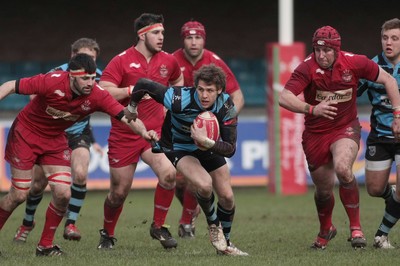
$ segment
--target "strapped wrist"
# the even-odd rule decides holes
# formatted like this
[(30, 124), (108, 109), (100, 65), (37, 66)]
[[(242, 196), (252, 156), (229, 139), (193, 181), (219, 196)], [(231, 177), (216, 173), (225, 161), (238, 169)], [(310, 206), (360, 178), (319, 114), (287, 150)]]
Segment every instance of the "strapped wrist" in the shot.
[(131, 113), (137, 113), (137, 105), (132, 103), (130, 103), (127, 107), (128, 111)]
[(215, 141), (207, 137), (204, 141), (203, 145), (201, 145), (208, 149), (212, 148), (215, 144)]
[(129, 97), (130, 95), (131, 97), (132, 93), (134, 87), (135, 86), (131, 85), (127, 87), (127, 93)]

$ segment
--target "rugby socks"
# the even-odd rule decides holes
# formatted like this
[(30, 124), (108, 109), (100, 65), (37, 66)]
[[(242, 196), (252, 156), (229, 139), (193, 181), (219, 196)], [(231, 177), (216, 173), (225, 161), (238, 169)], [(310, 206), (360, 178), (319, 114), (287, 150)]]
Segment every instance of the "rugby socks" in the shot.
[(197, 193), (196, 192), (196, 197), (198, 202), (204, 213), (206, 217), (207, 223), (209, 225), (214, 224), (218, 226), (220, 221), (219, 221), (214, 204), (215, 197), (213, 191), (209, 199), (205, 198), (204, 198), (200, 195)]
[(323, 236), (326, 233), (328, 233), (332, 225), (332, 215), (335, 202), (334, 194), (332, 192), (328, 199), (321, 200), (317, 199), (316, 195), (314, 195), (314, 199), (316, 206), (319, 220), (320, 224), (320, 232)]
[(359, 212), (359, 191), (356, 179), (353, 176), (353, 180), (349, 183), (345, 184), (340, 184), (339, 187), (339, 193), (341, 200), (349, 219), (350, 226), (350, 230), (359, 229), (357, 230), (361, 229), (360, 219)]
[(396, 194), (392, 194), (394, 195), (388, 199), (387, 200), (384, 216), (383, 215), (382, 221), (375, 235), (376, 236), (388, 235), (393, 226), (395, 225), (400, 218), (400, 203), (398, 198), (397, 200)]
[(221, 223), (223, 230), (224, 235), (228, 245), (230, 245), (230, 235), (232, 224), (234, 217), (235, 212), (235, 208), (234, 206), (232, 210), (228, 210), (224, 209), (218, 202), (217, 207), (217, 215)]
[(26, 202), (25, 213), (23, 221), (23, 225), (27, 227), (32, 227), (34, 222), (34, 216), (38, 206), (40, 203), (43, 197), (43, 193), (42, 193), (38, 195), (33, 195), (30, 193), (29, 192)]
[(391, 196), (392, 198), (393, 192), (393, 190), (390, 184), (387, 184), (385, 188), (385, 190), (380, 197), (386, 200), (388, 200)]
[(53, 242), (55, 233), (57, 228), (62, 220), (65, 213), (65, 212), (59, 210), (55, 208), (51, 201), (47, 209), (46, 214), (45, 222), (41, 238), (38, 245), (45, 248), (48, 248), (53, 246)]
[(153, 222), (155, 227), (160, 229), (162, 225), (164, 225), (168, 211), (174, 197), (175, 191), (175, 187), (172, 189), (168, 189), (164, 188), (158, 183), (155, 191), (154, 200), (154, 207)]
[(13, 212), (10, 212), (6, 211), (1, 208), (0, 209), (0, 231), (4, 225), (12, 213)]
[(123, 208), (123, 204), (120, 206), (116, 208), (111, 207), (110, 205), (111, 205), (107, 196), (105, 201), (104, 204), (104, 216), (103, 227), (107, 232), (109, 236), (114, 236), (116, 224), (118, 220)]
[(181, 224), (191, 224), (193, 216), (196, 210), (197, 205), (198, 205), (196, 197), (195, 197), (190, 189), (186, 188), (184, 188), (183, 206), (181, 218), (179, 222)]
[(70, 224), (75, 224), (75, 223), (78, 218), (79, 213), (83, 204), (86, 194), (87, 191), (86, 184), (82, 185), (80, 185), (73, 183), (71, 187), (71, 196), (68, 207), (66, 223), (65, 222), (65, 227), (69, 225)]
[(184, 205), (184, 195), (186, 190), (185, 187), (176, 187), (175, 190), (175, 195), (177, 199), (178, 199), (182, 206)]

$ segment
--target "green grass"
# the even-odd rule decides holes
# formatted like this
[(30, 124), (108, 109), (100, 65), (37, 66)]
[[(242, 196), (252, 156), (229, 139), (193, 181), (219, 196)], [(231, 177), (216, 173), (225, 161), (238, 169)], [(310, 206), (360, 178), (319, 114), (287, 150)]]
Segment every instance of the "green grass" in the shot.
[[(240, 248), (249, 253), (250, 257), (233, 257), (217, 256), (209, 241), (204, 215), (200, 216), (197, 223), (195, 240), (186, 240), (178, 239), (178, 248), (170, 251), (164, 250), (158, 241), (150, 239), (149, 231), (153, 210), (153, 190), (143, 190), (131, 191), (117, 226), (116, 233), (117, 242), (114, 251), (100, 251), (96, 249), (99, 238), (98, 230), (102, 227), (103, 213), (103, 203), (107, 191), (95, 191), (89, 192), (77, 224), (83, 235), (81, 242), (66, 241), (62, 237), (62, 226), (57, 230), (55, 243), (59, 244), (67, 253), (67, 257), (39, 258), (33, 255), (43, 227), (43, 216), (49, 200), (48, 193), (39, 208), (36, 219), (36, 226), (25, 244), (17, 245), (12, 242), (15, 231), (21, 222), (24, 205), (20, 206), (9, 219), (0, 234), (0, 249), (2, 253), (0, 265), (170, 265), (335, 265), (394, 265), (400, 262), (399, 250), (375, 250), (372, 246), (373, 237), (383, 213), (384, 203), (382, 199), (373, 198), (367, 195), (365, 188), (361, 186), (361, 215), (363, 228), (368, 241), (368, 247), (364, 250), (353, 250), (347, 240), (349, 234), (348, 221), (336, 190), (336, 204), (333, 220), (338, 230), (338, 234), (325, 251), (316, 251), (309, 248), (317, 233), (319, 227), (313, 200), (313, 187), (306, 195), (282, 197), (269, 194), (266, 188), (235, 188), (237, 209), (232, 234), (232, 241)], [(174, 201), (167, 219), (172, 234), (177, 237), (177, 225), (181, 209), (177, 200)], [(390, 234), (391, 243), (397, 246), (400, 241), (399, 230), (396, 226)]]

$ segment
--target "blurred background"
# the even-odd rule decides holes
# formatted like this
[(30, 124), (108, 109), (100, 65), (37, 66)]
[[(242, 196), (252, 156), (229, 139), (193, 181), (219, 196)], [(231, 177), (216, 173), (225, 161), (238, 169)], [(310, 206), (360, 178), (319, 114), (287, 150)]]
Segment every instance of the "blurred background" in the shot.
[[(183, 1), (179, 0), (161, 1), (96, 1), (92, 0), (82, 1), (5, 1), (0, 8), (0, 83), (15, 78), (29, 76), (48, 70), (67, 61), (70, 55), (70, 44), (80, 37), (89, 37), (97, 40), (101, 48), (101, 53), (97, 63), (102, 69), (112, 57), (135, 43), (135, 36), (133, 32), (133, 20), (144, 12), (163, 14), (165, 19), (166, 38), (164, 44), (164, 51), (172, 52), (181, 47), (180, 26), (192, 18), (201, 22), (205, 25), (207, 33), (206, 47), (216, 53), (226, 61), (236, 75), (245, 95), (247, 109), (265, 107), (266, 76), (265, 49), (266, 43), (278, 41), (278, 1), (242, 1), (238, 3), (232, 3), (225, 1)], [(400, 1), (388, 0), (382, 2), (353, 0), (318, 1), (314, 0), (294, 0), (294, 40), (306, 44), (307, 53), (311, 52), (310, 44), (312, 35), (316, 28), (325, 25), (330, 25), (338, 29), (342, 37), (342, 49), (372, 57), (380, 51), (380, 27), (385, 20), (400, 16)], [(26, 104), (18, 95), (0, 102), (0, 110), (17, 110)]]

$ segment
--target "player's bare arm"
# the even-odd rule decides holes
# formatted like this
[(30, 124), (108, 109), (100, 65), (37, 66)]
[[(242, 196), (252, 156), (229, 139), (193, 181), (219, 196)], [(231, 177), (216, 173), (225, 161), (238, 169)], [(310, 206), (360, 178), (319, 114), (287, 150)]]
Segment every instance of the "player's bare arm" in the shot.
[(111, 82), (105, 81), (100, 81), (99, 83), (100, 87), (101, 87), (106, 90), (118, 101), (123, 99), (129, 97), (133, 88), (133, 86), (131, 86), (120, 88), (115, 84)]
[(0, 86), (0, 100), (3, 99), (10, 94), (15, 93), (16, 81), (17, 80), (11, 80), (13, 81), (8, 81), (4, 83)]
[(322, 116), (332, 120), (334, 119), (336, 115), (337, 107), (333, 106), (333, 105), (337, 104), (337, 101), (328, 100), (322, 101), (317, 105), (313, 106), (301, 100), (295, 95), (290, 91), (286, 89), (283, 89), (280, 95), (279, 101), (279, 105), (293, 112), (310, 114), (316, 116)]

